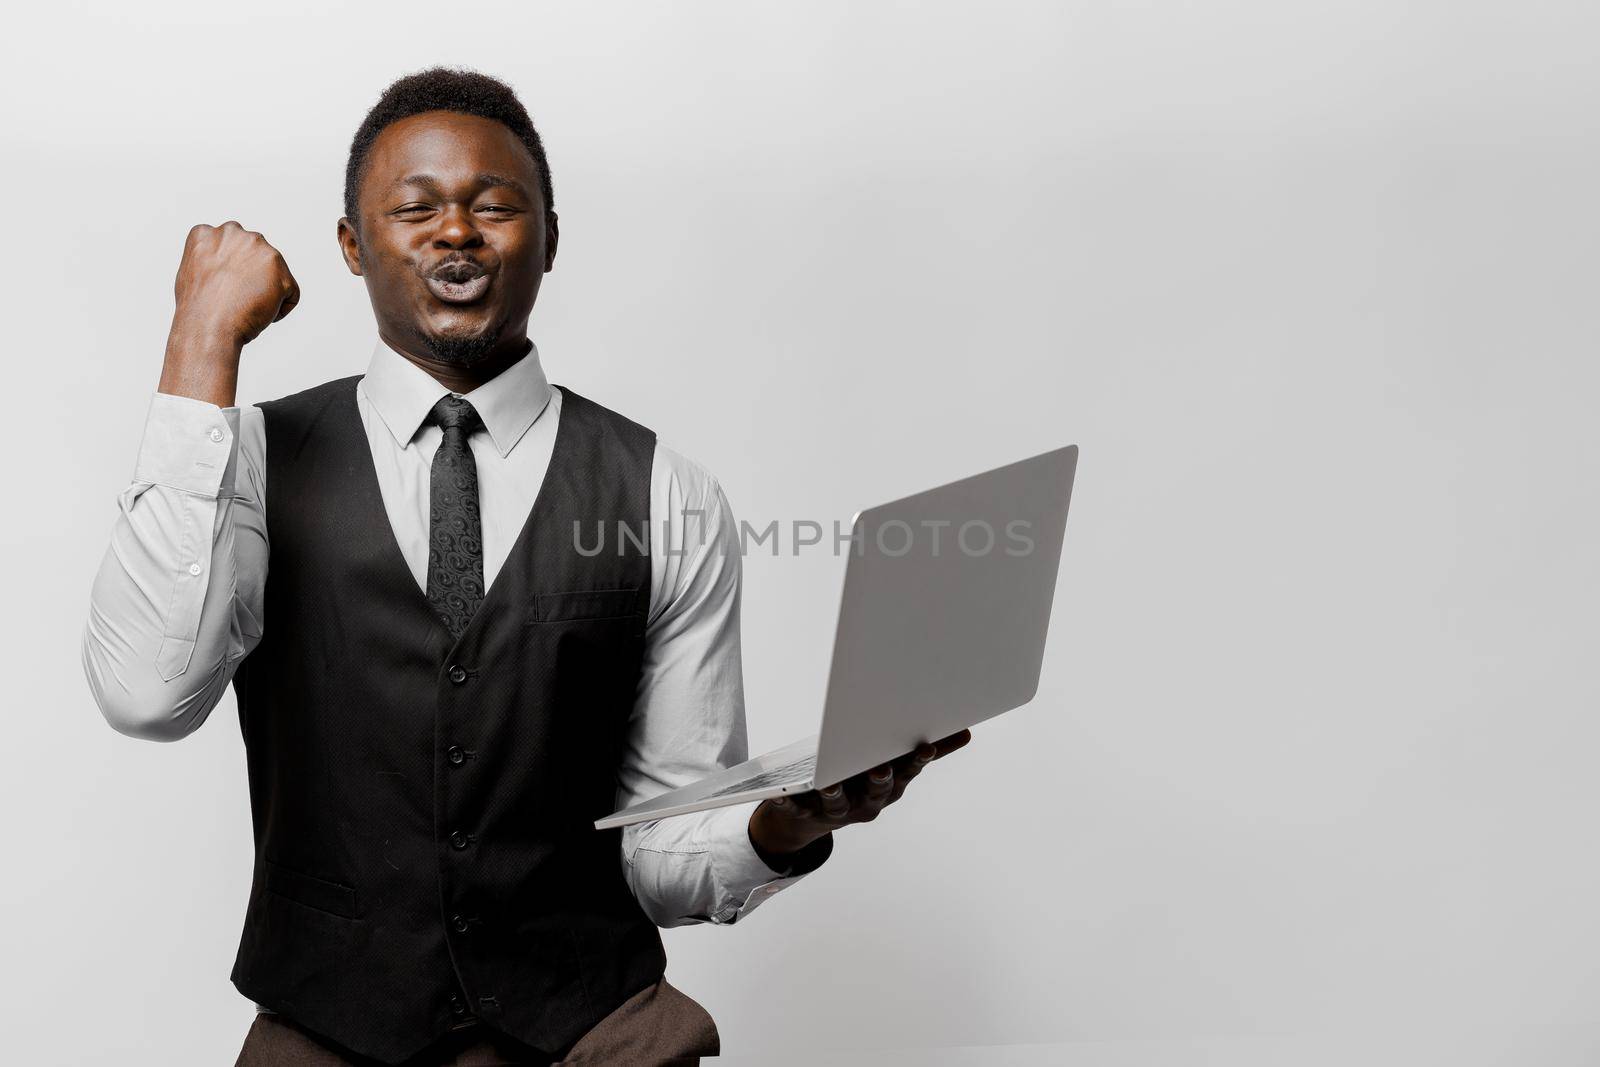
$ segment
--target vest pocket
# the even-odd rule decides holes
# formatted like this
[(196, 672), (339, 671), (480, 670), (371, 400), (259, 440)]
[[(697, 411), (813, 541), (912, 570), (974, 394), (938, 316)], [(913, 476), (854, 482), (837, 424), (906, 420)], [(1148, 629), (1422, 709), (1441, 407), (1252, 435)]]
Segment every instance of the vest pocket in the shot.
[(638, 603), (641, 590), (631, 589), (606, 589), (602, 590), (582, 590), (536, 594), (527, 616), (528, 624), (624, 617), (640, 614)]
[(266, 859), (265, 864), (265, 890), (315, 909), (347, 918), (357, 918), (357, 894), (354, 888), (297, 871)]

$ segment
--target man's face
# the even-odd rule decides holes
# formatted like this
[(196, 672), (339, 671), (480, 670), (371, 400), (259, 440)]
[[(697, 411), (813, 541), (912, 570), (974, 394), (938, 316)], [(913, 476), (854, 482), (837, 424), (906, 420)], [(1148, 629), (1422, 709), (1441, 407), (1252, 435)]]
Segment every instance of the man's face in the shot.
[(406, 353), (453, 364), (472, 365), (513, 349), (520, 354), (543, 274), (552, 268), (557, 238), (554, 213), (546, 213), (533, 156), (508, 128), (492, 119), (434, 110), (395, 122), (381, 131), (372, 146), (358, 192), (359, 241), (349, 219), (340, 219), (338, 239), (351, 271), (364, 277), (381, 336)]

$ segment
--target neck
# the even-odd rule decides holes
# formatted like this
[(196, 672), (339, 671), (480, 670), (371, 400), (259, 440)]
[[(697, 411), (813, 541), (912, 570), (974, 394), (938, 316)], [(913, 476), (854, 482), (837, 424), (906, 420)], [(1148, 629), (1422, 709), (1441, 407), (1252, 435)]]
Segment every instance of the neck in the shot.
[(380, 338), (400, 355), (426, 372), (443, 386), (453, 392), (464, 394), (489, 381), (520, 360), (531, 351), (532, 344), (524, 332), (503, 340), (483, 359), (469, 365), (441, 361), (431, 355), (421, 345), (404, 343), (380, 329)]

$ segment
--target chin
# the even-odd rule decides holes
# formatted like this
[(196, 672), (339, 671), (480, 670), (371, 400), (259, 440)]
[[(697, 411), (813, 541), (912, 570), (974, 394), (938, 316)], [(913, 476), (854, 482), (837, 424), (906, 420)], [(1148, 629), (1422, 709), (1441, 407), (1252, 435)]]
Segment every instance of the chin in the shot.
[(479, 327), (452, 331), (442, 331), (426, 328), (419, 328), (420, 338), (434, 358), (445, 363), (467, 366), (480, 362), (491, 354), (501, 338), (503, 324), (496, 321)]

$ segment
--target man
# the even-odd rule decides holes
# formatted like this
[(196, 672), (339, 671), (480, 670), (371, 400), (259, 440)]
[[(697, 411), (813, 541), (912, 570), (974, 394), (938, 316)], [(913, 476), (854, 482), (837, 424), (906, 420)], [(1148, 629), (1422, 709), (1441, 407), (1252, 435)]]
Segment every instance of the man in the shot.
[[(337, 241), (350, 271), (365, 280), (378, 332), (367, 371), (252, 407), (235, 406), (240, 349), (297, 304), (300, 292), (284, 260), (263, 237), (233, 222), (191, 229), (178, 272), (174, 318), (137, 465), (94, 588), (82, 655), (97, 702), (113, 727), (134, 736), (171, 741), (194, 731), (233, 682), (247, 753), (256, 853), (252, 890), (232, 980), (259, 1008), (240, 1064), (669, 1062), (717, 1052), (716, 1027), (699, 1006), (666, 983), (658, 925), (732, 923), (827, 859), (834, 829), (874, 818), (929, 761), (967, 742), (966, 732), (827, 790), (606, 832), (591, 829), (595, 818), (747, 758), (739, 638), (740, 557), (732, 513), (716, 479), (636, 423), (546, 379), (526, 325), (559, 242), (550, 175), (540, 137), (509, 86), (481, 74), (437, 68), (395, 81), (360, 125), (351, 148)], [(621, 524), (648, 536), (600, 553), (577, 551), (576, 532)]]

